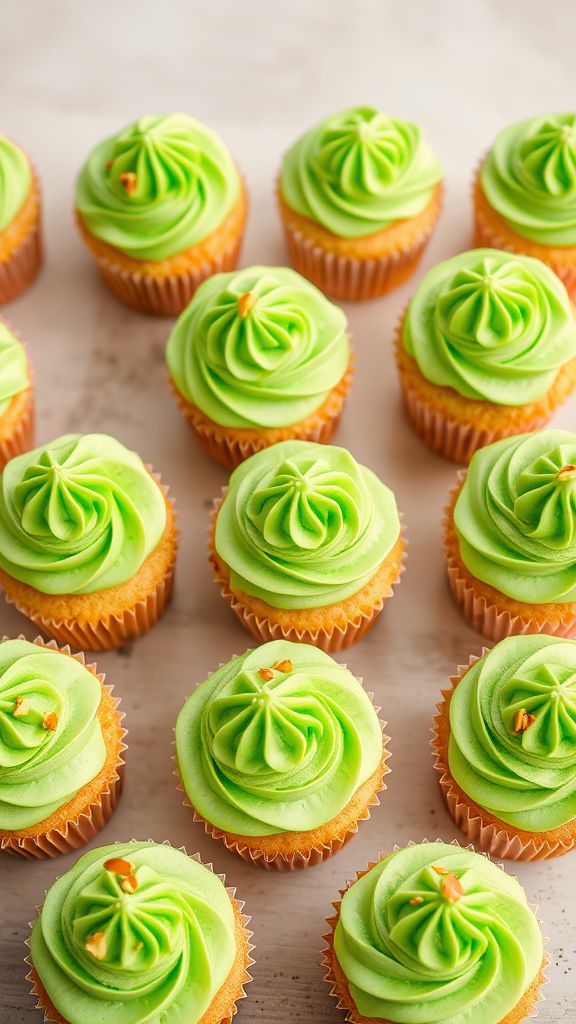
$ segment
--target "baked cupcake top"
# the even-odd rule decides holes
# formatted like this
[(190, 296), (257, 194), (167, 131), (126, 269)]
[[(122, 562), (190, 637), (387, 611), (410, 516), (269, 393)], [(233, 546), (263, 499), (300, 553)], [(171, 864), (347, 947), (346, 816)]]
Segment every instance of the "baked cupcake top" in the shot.
[(7, 228), (23, 205), (29, 193), (32, 182), (32, 173), (28, 159), (22, 150), (0, 132), (0, 232)]
[(437, 1024), (499, 1024), (516, 1005), (538, 975), (543, 959), (543, 944), (540, 929), (519, 882), (483, 856), (459, 847), (438, 842), (408, 846), (385, 857), (345, 892), (334, 937), (334, 951), (348, 982), (353, 1000), (362, 1016), (412, 1024), (433, 1021)]
[(4, 415), (8, 408), (12, 399), (18, 394), (26, 389), (30, 383), (27, 360), (24, 348), (20, 342), (5, 323), (0, 320), (0, 416)]
[(215, 534), (216, 551), (229, 568), (232, 588), (259, 597), (273, 607), (293, 609), (320, 607), (336, 603), (360, 590), (374, 575), (399, 538), (400, 524), (394, 494), (373, 472), (357, 463), (347, 449), (303, 441), (286, 441), (272, 446), (250, 457), (231, 474), (228, 491), (218, 511)]
[(135, 259), (161, 261), (198, 244), (215, 231), (237, 202), (241, 188), (239, 174), (228, 150), (215, 134), (195, 119), (184, 114), (173, 114), (166, 116), (144, 116), (122, 131), (98, 144), (91, 152), (79, 175), (76, 194), (77, 208), (90, 232), (98, 238)]
[(191, 302), (177, 322), (168, 342), (167, 361), (173, 381), (179, 392), (212, 420), (225, 427), (282, 427), (301, 421), (318, 408), (343, 377), (350, 361), (350, 345), (346, 331), (347, 323), (344, 312), (326, 299), (322, 293), (293, 270), (282, 267), (255, 267), (215, 275), (200, 285)]
[(399, 220), (416, 216), (425, 209), (443, 175), (441, 166), (415, 124), (391, 117), (372, 107), (354, 107), (334, 114), (322, 121), (297, 140), (284, 156), (281, 174), (282, 197), (290, 208), (318, 223), (337, 236), (348, 238), (361, 237), (376, 233)]
[(71, 799), (101, 771), (106, 758), (106, 749), (98, 717), (101, 694), (100, 680), (82, 664), (72, 657), (21, 639), (0, 641), (0, 830), (13, 831), (24, 829), (43, 821)]
[(74, 435), (70, 434), (12, 459), (6, 466), (0, 478), (0, 566), (11, 576), (47, 594), (82, 594), (101, 591), (130, 580), (160, 541), (166, 525), (166, 503), (162, 491), (138, 455), (110, 436), (101, 434)]
[(422, 280), (409, 304), (403, 327), (403, 343), (425, 378), (437, 385), (450, 387), (464, 397), (502, 405), (517, 406), (535, 401), (548, 392), (561, 366), (576, 356), (576, 320), (565, 286), (548, 266), (538, 260), (489, 249), (479, 249), (464, 253), (438, 264)]
[(489, 203), (518, 235), (546, 246), (576, 246), (576, 113), (546, 115), (526, 120), (508, 127), (499, 133), (482, 167), (480, 177), (482, 189)]
[(359, 681), (347, 669), (313, 646), (274, 640), (231, 660), (199, 685), (180, 712), (176, 727), (176, 748), (179, 771), (189, 800), (206, 820), (224, 831), (247, 836), (264, 836), (278, 833), (311, 831), (337, 817), (360, 786), (372, 776), (381, 762), (383, 747), (382, 731), (375, 709)]
[(230, 972), (236, 956), (234, 907), (221, 879), (181, 850), (149, 842), (131, 841), (93, 849), (81, 857), (72, 868), (52, 885), (31, 933), (30, 947), (33, 964), (50, 998), (69, 1024), (85, 1024), (89, 1020), (104, 1024), (117, 1024), (120, 1017), (132, 1024), (198, 1024)]
[(559, 827), (576, 818), (576, 641), (543, 635), (529, 635), (505, 638), (469, 668), (460, 680), (450, 700), (449, 765), (453, 778), (472, 800), (498, 818), (524, 831), (541, 833)]
[(576, 601), (576, 432), (549, 429), (503, 439), (481, 449), (474, 454), (454, 509), (454, 524), (458, 533), (461, 559), (472, 574), (513, 599), (530, 604), (563, 603)]

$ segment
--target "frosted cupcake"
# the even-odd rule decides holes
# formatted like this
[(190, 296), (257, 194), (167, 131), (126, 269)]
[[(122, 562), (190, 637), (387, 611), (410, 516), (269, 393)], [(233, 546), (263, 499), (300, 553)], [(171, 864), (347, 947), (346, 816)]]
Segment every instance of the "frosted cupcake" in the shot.
[(29, 448), (33, 442), (34, 428), (34, 391), (30, 366), (23, 346), (7, 324), (0, 320), (0, 471), (7, 461)]
[(200, 283), (212, 274), (233, 268), (238, 259), (247, 213), (247, 196), (232, 156), (219, 138), (201, 123), (183, 113), (164, 116), (146, 116), (95, 146), (80, 173), (76, 191), (77, 219), (83, 238), (104, 279), (123, 302), (149, 313), (176, 315), (184, 309)]
[(16, 144), (0, 133), (0, 304), (10, 302), (27, 289), (37, 275), (42, 262), (41, 217), (41, 205), (39, 183), (34, 170), (27, 156)]
[(48, 891), (29, 940), (32, 990), (47, 1019), (62, 1024), (84, 1024), (88, 1021), (113, 1024), (124, 1018), (132, 1024), (177, 1024), (224, 1024), (232, 1019), (250, 976), (247, 969), (251, 964), (249, 921), (225, 880), (184, 852), (168, 845), (134, 841), (96, 848), (83, 855)]
[(540, 860), (564, 854), (576, 846), (576, 641), (543, 635), (507, 637), (479, 659), (473, 659), (452, 681), (452, 690), (444, 692), (435, 723), (434, 748), (442, 793), (455, 823), (481, 849), (496, 856), (520, 860)]
[(487, 249), (469, 251), (439, 264), (424, 277), (411, 300), (396, 337), (396, 358), (406, 411), (417, 432), (431, 449), (449, 458), (467, 463), (476, 449), (503, 437), (543, 427), (576, 386), (576, 319), (564, 285), (546, 265), (537, 260)]
[(321, 292), (294, 271), (279, 267), (254, 267), (215, 276), (203, 283), (176, 325), (168, 341), (167, 359), (176, 397), (201, 445), (218, 462), (231, 469), (256, 451), (280, 441), (297, 438), (325, 442), (330, 439), (340, 417), (352, 377), (350, 344), (345, 314), (323, 296)]
[(347, 1012), (347, 1019), (355, 1024), (391, 1023), (416, 1024), (431, 1021), (440, 1024), (518, 1024), (532, 1014), (543, 982), (546, 960), (540, 927), (519, 882), (483, 856), (460, 847), (439, 842), (413, 845), (395, 851), (371, 866), (343, 891), (334, 916), (329, 921), (328, 948), (324, 956), (328, 980), (339, 1007)]
[(576, 298), (576, 113), (559, 113), (532, 118), (505, 128), (499, 133), (490, 151), (481, 164), (474, 184), (475, 244), (526, 254), (543, 260), (562, 278), (572, 298)]
[(440, 213), (443, 171), (417, 125), (387, 115), (372, 107), (355, 107), (330, 115), (297, 140), (284, 156), (277, 189), (279, 210), (293, 266), (328, 294), (341, 299), (366, 299), (376, 297), (399, 285), (414, 272)]
[(369, 808), (378, 803), (377, 794), (383, 789), (387, 755), (383, 743), (383, 724), (360, 681), (326, 654), (309, 645), (275, 641), (232, 659), (197, 687), (180, 712), (176, 726), (176, 757), (181, 783), (197, 820), (204, 822), (207, 833), (246, 860), (270, 869), (289, 870), (314, 865), (336, 853), (357, 831), (359, 821), (369, 817)]
[(456, 602), (470, 624), (492, 640), (499, 640), (508, 635), (540, 632), (570, 637), (576, 635), (576, 434), (563, 430), (544, 430), (501, 440), (477, 451), (453, 494), (447, 511), (445, 529), (445, 548), (449, 581)]
[(8, 600), (49, 635), (79, 648), (95, 650), (115, 648), (137, 638), (154, 624), (165, 609), (171, 593), (177, 543), (174, 513), (165, 488), (136, 454), (108, 435), (66, 435), (8, 462), (0, 479), (0, 582)]
[(69, 647), (60, 651), (53, 642), (47, 646), (39, 638), (33, 643), (20, 638), (0, 641), (0, 850), (28, 858), (54, 857), (75, 849), (92, 840), (112, 814), (121, 791), (125, 732), (117, 701), (94, 665), (85, 666), (83, 654), (71, 654)]
[(330, 652), (344, 648), (360, 639), (376, 620), (402, 572), (404, 544), (394, 494), (373, 472), (357, 463), (346, 449), (300, 441), (287, 441), (273, 446), (251, 456), (232, 473), (229, 484), (216, 508), (210, 545), (210, 558), (223, 595), (245, 627), (261, 640), (283, 639), (312, 644)]

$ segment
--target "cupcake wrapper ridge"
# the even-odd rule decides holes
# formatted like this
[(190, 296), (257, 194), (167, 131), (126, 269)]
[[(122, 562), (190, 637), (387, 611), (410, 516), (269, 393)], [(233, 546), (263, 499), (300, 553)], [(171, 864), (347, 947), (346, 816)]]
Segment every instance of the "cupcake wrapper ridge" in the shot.
[(35, 423), (34, 393), (32, 385), (28, 390), (28, 396), (26, 406), (22, 415), (14, 427), (10, 435), (0, 439), (0, 471), (13, 458), (30, 449), (34, 443)]
[(41, 267), (43, 260), (41, 209), (42, 200), (39, 179), (35, 167), (28, 157), (32, 174), (39, 196), (39, 214), (18, 246), (5, 260), (0, 260), (0, 305), (10, 302), (15, 299), (26, 290), (36, 277)]

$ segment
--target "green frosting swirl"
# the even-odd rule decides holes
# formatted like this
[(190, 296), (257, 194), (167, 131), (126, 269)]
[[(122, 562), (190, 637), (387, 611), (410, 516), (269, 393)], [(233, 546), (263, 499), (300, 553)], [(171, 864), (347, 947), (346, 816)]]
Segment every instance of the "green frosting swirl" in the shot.
[(399, 537), (400, 523), (394, 495), (371, 471), (357, 463), (348, 451), (342, 448), (302, 441), (289, 441), (274, 445), (250, 457), (232, 473), (227, 494), (217, 516), (215, 539), (216, 551), (230, 569), (231, 588), (259, 597), (273, 607), (299, 609), (330, 605), (354, 594), (371, 580)]
[(7, 640), (0, 643), (0, 829), (10, 831), (26, 828), (46, 819), (70, 800), (99, 773), (106, 759), (106, 749), (97, 714), (101, 699), (100, 681), (79, 662), (68, 656), (23, 640)]
[[(198, 1024), (230, 972), (236, 956), (234, 908), (220, 878), (181, 851), (166, 845), (134, 841), (90, 850), (50, 888), (32, 932), (30, 946), (33, 963), (52, 1002), (70, 1024), (85, 1024), (88, 1020), (104, 1024), (117, 1024), (120, 1016), (124, 1024)], [(116, 873), (115, 859), (125, 859), (132, 870), (131, 876)]]
[(328, 655), (311, 646), (275, 640), (229, 661), (198, 687), (182, 708), (176, 724), (176, 753), (181, 778), (190, 801), (204, 818), (221, 830), (247, 836), (263, 836), (283, 832), (307, 832), (337, 817), (363, 783), (375, 773), (382, 759), (382, 734), (376, 711), (358, 680)]
[(281, 176), (282, 195), (287, 205), (297, 212), (319, 223), (335, 235), (346, 238), (362, 237), (377, 232), (399, 220), (419, 215), (428, 205), (435, 186), (442, 180), (442, 168), (415, 124), (391, 118), (371, 106), (348, 109), (328, 117), (295, 142), (284, 157)]
[(343, 898), (334, 937), (334, 950), (359, 1013), (366, 1017), (410, 1024), (498, 1024), (514, 1008), (539, 972), (543, 957), (543, 943), (536, 918), (528, 906), (521, 885), (485, 857), (454, 845), (431, 843), (401, 848), (385, 858), (350, 887)]
[(295, 272), (286, 268), (253, 267), (244, 270), (215, 275), (203, 283), (178, 321), (168, 341), (167, 362), (174, 383), (183, 396), (216, 422), (227, 427), (281, 427), (299, 422), (316, 410), (345, 374), (350, 358), (350, 346), (346, 331), (347, 321), (343, 311), (328, 301), (320, 291)]
[(527, 120), (511, 126), (500, 132), (481, 170), (481, 185), (488, 202), (507, 222), (516, 233), (532, 241), (549, 246), (576, 246), (576, 113), (548, 115)]
[(576, 641), (541, 635), (528, 635), (505, 638), (467, 670), (453, 693), (450, 704), (449, 766), (454, 779), (475, 802), (501, 820), (527, 832), (546, 832), (576, 818)]
[(22, 345), (4, 322), (0, 321), (0, 417), (6, 412), (13, 397), (28, 387), (30, 382), (26, 355)]
[(576, 321), (565, 287), (552, 270), (540, 261), (495, 250), (486, 249), (467, 252), (439, 264), (426, 275), (411, 300), (404, 323), (403, 340), (406, 350), (415, 359), (422, 374), (434, 384), (451, 387), (464, 397), (512, 406), (527, 404), (540, 398), (550, 389), (560, 368), (576, 355)]
[(454, 511), (454, 523), (458, 534), (461, 558), (472, 574), (512, 598), (530, 604), (576, 602), (576, 434), (565, 430), (544, 430), (504, 439), (481, 449), (474, 454)]
[(163, 494), (138, 455), (107, 434), (64, 435), (49, 444), (12, 459), (5, 468), (0, 479), (0, 566), (13, 577), (49, 594), (86, 593), (104, 590), (131, 579), (160, 541), (166, 525), (166, 506)]
[(230, 154), (218, 137), (201, 123), (183, 113), (165, 116), (145, 116), (127, 127), (121, 133), (98, 144), (92, 151), (81, 171), (77, 183), (77, 207), (90, 233), (133, 258), (144, 260), (161, 260), (177, 254), (199, 243), (216, 230), (236, 203), (240, 194), (240, 177)]
[(0, 232), (8, 227), (23, 205), (30, 191), (32, 180), (32, 174), (29, 162), (23, 151), (6, 137), (0, 133)]

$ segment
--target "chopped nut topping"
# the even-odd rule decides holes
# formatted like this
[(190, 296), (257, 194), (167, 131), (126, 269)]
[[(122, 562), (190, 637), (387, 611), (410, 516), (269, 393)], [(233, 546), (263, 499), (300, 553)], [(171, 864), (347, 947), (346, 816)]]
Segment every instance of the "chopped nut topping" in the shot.
[(265, 681), (271, 681), (274, 677), (274, 673), (272, 669), (268, 668), (262, 668), (258, 670), (258, 676)]
[(106, 935), (102, 932), (96, 932), (90, 936), (85, 946), (86, 951), (90, 953), (95, 959), (102, 960), (105, 958), (107, 951)]
[(447, 876), (451, 874), (450, 870), (440, 865), (434, 865), (433, 870), (439, 875), (443, 876)]
[(43, 716), (42, 725), (45, 730), (50, 731), (55, 731), (57, 727), (58, 723), (58, 715), (54, 712), (49, 712)]
[(15, 702), (15, 706), (13, 711), (13, 715), (15, 718), (24, 717), (28, 714), (31, 709), (31, 705), (29, 699), (23, 696), (17, 696)]
[(274, 668), (279, 671), (284, 673), (293, 672), (293, 664), (291, 660), (287, 659), (277, 662), (274, 666)]
[(135, 943), (134, 948), (134, 952), (138, 952), (143, 948), (144, 944), (142, 941), (139, 941)]
[(138, 886), (138, 881), (136, 877), (132, 874), (123, 878), (121, 883), (121, 887), (123, 891), (129, 893), (133, 893), (137, 890)]
[(411, 906), (417, 906), (423, 903), (424, 901), (423, 897), (419, 896), (412, 898), (409, 902)]
[(442, 896), (450, 902), (453, 903), (457, 902), (464, 894), (464, 890), (459, 880), (453, 873), (449, 872), (442, 880), (440, 887)]
[(558, 475), (558, 479), (562, 481), (575, 477), (576, 479), (576, 465), (572, 464), (567, 464), (559, 471)]
[(123, 858), (110, 858), (104, 862), (104, 868), (109, 871), (122, 876), (132, 876), (134, 871), (134, 864)]
[(109, 160), (105, 162), (105, 168), (106, 170), (110, 170), (111, 169), (113, 165), (113, 161), (111, 160)]
[(238, 299), (238, 311), (241, 318), (245, 318), (253, 307), (256, 301), (256, 297), (253, 292), (248, 292), (241, 295)]
[(513, 727), (515, 733), (521, 733), (527, 730), (536, 720), (536, 716), (527, 712), (526, 709), (519, 709), (514, 716)]
[(133, 172), (125, 172), (121, 174), (119, 179), (127, 194), (130, 195), (134, 193), (137, 187), (137, 175)]

